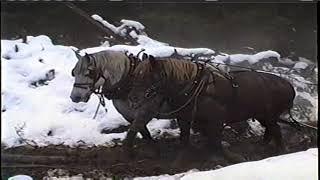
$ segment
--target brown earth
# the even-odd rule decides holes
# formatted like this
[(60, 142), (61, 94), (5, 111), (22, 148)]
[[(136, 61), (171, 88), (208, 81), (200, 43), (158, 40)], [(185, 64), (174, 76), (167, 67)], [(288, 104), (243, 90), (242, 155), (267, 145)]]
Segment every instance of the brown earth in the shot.
[[(157, 140), (156, 147), (149, 144), (141, 140), (137, 140), (134, 150), (135, 157), (126, 157), (120, 144), (114, 147), (92, 147), (88, 148), (82, 147), (72, 148), (60, 145), (55, 147), (54, 145), (38, 148), (27, 146), (6, 149), (2, 146), (1, 151), (2, 159), (1, 161), (2, 179), (6, 179), (11, 176), (19, 174), (31, 175), (35, 179), (41, 179), (45, 176), (68, 176), (80, 174), (84, 177), (88, 177), (96, 179), (103, 177), (110, 177), (117, 179), (126, 177), (149, 176), (153, 176), (163, 174), (174, 174), (184, 172), (194, 168), (201, 170), (205, 170), (214, 169), (227, 166), (233, 163), (214, 155), (206, 150), (204, 146), (205, 139), (196, 134), (192, 136), (192, 148), (179, 147), (179, 138), (167, 136)], [(232, 151), (237, 153), (243, 157), (248, 161), (259, 160), (276, 155), (273, 150), (273, 145), (263, 146), (259, 142), (262, 137), (253, 135), (249, 136), (246, 130), (242, 132), (238, 128), (236, 133), (233, 129), (226, 129), (224, 133), (225, 147)], [(305, 150), (312, 147), (317, 147), (317, 134), (307, 129), (300, 131), (286, 125), (282, 125), (284, 140), (289, 153)]]

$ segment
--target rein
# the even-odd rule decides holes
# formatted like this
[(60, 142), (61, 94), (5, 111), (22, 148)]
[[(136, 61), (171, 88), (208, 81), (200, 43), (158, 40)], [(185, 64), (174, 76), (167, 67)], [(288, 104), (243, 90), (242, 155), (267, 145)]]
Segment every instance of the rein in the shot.
[[(108, 111), (106, 107), (104, 106), (106, 105), (105, 102), (102, 91), (102, 87), (101, 85), (97, 91), (94, 87), (94, 86), (100, 78), (101, 76), (106, 82), (106, 78), (105, 78), (102, 73), (98, 73), (94, 79), (93, 77), (93, 82), (91, 83), (74, 83), (73, 86), (77, 88), (86, 89), (88, 89), (94, 93), (99, 99), (99, 103), (95, 113), (93, 117), (93, 119), (95, 119), (97, 115), (99, 109), (101, 104), (103, 106), (106, 112)], [(97, 65), (95, 60), (93, 58), (93, 64), (94, 62), (95, 69), (97, 69)]]
[(100, 107), (101, 104), (104, 108), (106, 112), (108, 111), (106, 107), (104, 106), (106, 105), (105, 102), (102, 92), (102, 87), (101, 85), (98, 92), (94, 91), (94, 95), (95, 94), (98, 96), (99, 100), (99, 102), (97, 108), (93, 117), (93, 119), (95, 119), (97, 115), (98, 111)]
[[(194, 116), (196, 112), (197, 104), (197, 99), (199, 95), (202, 91), (206, 82), (207, 79), (205, 78), (201, 78), (202, 73), (204, 70), (204, 65), (197, 63), (198, 71), (198, 77), (200, 76), (201, 79), (198, 83), (198, 78), (196, 78), (193, 82), (193, 83), (198, 86), (196, 88), (190, 97), (191, 98), (188, 98), (186, 102), (182, 105), (176, 109), (172, 111), (163, 113), (158, 112), (159, 116), (160, 115), (168, 116), (176, 113), (180, 111), (190, 104), (192, 101), (193, 99), (194, 101), (194, 105), (192, 115), (193, 116), (192, 119), (194, 119)], [(185, 95), (187, 95), (186, 92)]]
[(162, 115), (167, 116), (174, 114), (180, 111), (186, 107), (186, 106), (190, 104), (193, 99), (195, 100), (194, 109), (196, 108), (197, 103), (197, 99), (199, 95), (203, 89), (203, 88), (205, 84), (205, 80), (202, 79), (194, 92), (186, 102), (178, 108), (172, 111), (163, 113), (158, 112), (158, 114)]

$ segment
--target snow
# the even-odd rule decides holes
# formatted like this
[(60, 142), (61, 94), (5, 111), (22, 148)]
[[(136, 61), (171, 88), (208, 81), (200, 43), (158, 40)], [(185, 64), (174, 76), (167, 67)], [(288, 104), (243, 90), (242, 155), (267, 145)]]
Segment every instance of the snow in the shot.
[(128, 26), (130, 26), (136, 28), (138, 30), (144, 30), (145, 28), (141, 23), (136, 21), (130, 20), (128, 20), (122, 19), (120, 22), (125, 25)]
[[(51, 144), (59, 144), (64, 143), (65, 145), (74, 146), (84, 141), (88, 146), (93, 145), (101, 145), (106, 143), (113, 146), (112, 139), (123, 139), (126, 133), (116, 134), (102, 134), (99, 132), (109, 124), (110, 128), (128, 124), (114, 108), (111, 101), (107, 101), (108, 114), (101, 108), (95, 121), (91, 119), (96, 109), (98, 102), (98, 98), (93, 96), (87, 104), (82, 103), (78, 104), (72, 103), (69, 98), (73, 83), (73, 77), (71, 77), (71, 71), (77, 61), (74, 53), (70, 47), (50, 45), (47, 36), (39, 36), (37, 37), (28, 37), (28, 44), (17, 41), (12, 41), (2, 40), (1, 44), (3, 48), (1, 52), (2, 76), (3, 85), (1, 91), (1, 96), (3, 101), (2, 108), (6, 112), (2, 112), (1, 141), (9, 147), (23, 145), (15, 129), (23, 128), (23, 134), (25, 139), (32, 140), (39, 146), (45, 146)], [(48, 79), (47, 85), (42, 85), (34, 86), (30, 84), (39, 80), (49, 78), (45, 75), (49, 73), (51, 69), (55, 71), (55, 76)], [(11, 49), (17, 44), (23, 48), (16, 53)], [(52, 136), (47, 135), (49, 131), (52, 131)], [(44, 49), (38, 47), (40, 44), (44, 46)], [(10, 61), (6, 59), (2, 57), (10, 57)], [(42, 62), (38, 61), (42, 58)]]
[(103, 18), (96, 14), (95, 14), (91, 16), (93, 19), (99, 22), (103, 25), (111, 30), (116, 34), (118, 34), (122, 36), (125, 36), (126, 34), (126, 27), (134, 27), (136, 29), (141, 31), (145, 29), (145, 27), (140, 23), (136, 21), (130, 20), (126, 20), (124, 19), (119, 22), (123, 23), (118, 27), (117, 27), (103, 19)]
[(304, 69), (308, 67), (308, 64), (304, 62), (299, 62), (295, 63), (296, 64), (292, 67), (295, 69)]
[(166, 175), (147, 177), (141, 178), (141, 177), (133, 179), (138, 180), (145, 180), (149, 179), (156, 180), (175, 180), (179, 179), (184, 180), (192, 180), (196, 179), (207, 180), (212, 179), (235, 180), (233, 179), (242, 180), (281, 180), (285, 179), (296, 180), (318, 180), (318, 148), (313, 148), (305, 151), (278, 156), (273, 157), (265, 159), (258, 161), (246, 162), (233, 165), (221, 168), (216, 170), (202, 171), (197, 172), (196, 170), (191, 171), (174, 175)]
[(235, 179), (242, 180), (270, 180), (268, 179), (277, 180), (289, 179), (292, 180), (314, 180), (318, 179), (318, 148), (314, 148), (306, 151), (273, 157), (258, 161), (248, 162), (237, 164), (216, 170), (210, 171), (198, 172), (186, 175), (181, 180), (204, 179), (218, 179), (231, 180)]
[(33, 178), (29, 176), (25, 175), (18, 175), (8, 178), (8, 180), (33, 180)]
[[(124, 52), (133, 53), (131, 54), (136, 55), (143, 49), (145, 49), (144, 53), (151, 55), (155, 57), (167, 57), (171, 56), (174, 52), (175, 48), (179, 54), (185, 56), (189, 55), (190, 56), (193, 54), (198, 54), (200, 53), (206, 55), (215, 53), (214, 52), (214, 51), (210, 49), (204, 48), (183, 48), (168, 46), (164, 46), (154, 47), (154, 45), (152, 41), (151, 43), (146, 46), (142, 45), (135, 46), (125, 45), (115, 45), (110, 47), (106, 47), (102, 46), (98, 47), (88, 48), (81, 50), (80, 54), (84, 56), (84, 52), (90, 54), (106, 50), (110, 50)], [(140, 57), (140, 59), (142, 55), (141, 53)]]
[(119, 28), (116, 27), (108, 22), (104, 20), (103, 19), (103, 18), (98, 15), (95, 14), (91, 16), (93, 19), (99, 22), (103, 25), (110, 29), (111, 30), (115, 33), (118, 34), (119, 32)]
[[(50, 144), (64, 144), (72, 147), (81, 144), (88, 146), (99, 145), (111, 146), (115, 145), (113, 141), (116, 138), (121, 140), (125, 138), (126, 133), (102, 134), (102, 129), (110, 129), (129, 124), (116, 110), (110, 101), (106, 100), (107, 113), (101, 108), (99, 111), (96, 119), (92, 119), (98, 103), (98, 98), (93, 95), (87, 103), (72, 103), (69, 97), (73, 86), (74, 79), (71, 75), (71, 71), (77, 61), (76, 57), (73, 51), (78, 48), (70, 46), (54, 45), (49, 37), (43, 35), (35, 37), (27, 36), (27, 43), (22, 43), (22, 40), (1, 40), (1, 51), (2, 77), (3, 85), (1, 90), (2, 106), (2, 111), (1, 141), (8, 147), (20, 146), (25, 144), (24, 139), (35, 142), (39, 146), (46, 146)], [(133, 46), (125, 45), (117, 45), (109, 47), (102, 46), (84, 49), (79, 53), (84, 55), (84, 52), (93, 53), (105, 50), (128, 51), (136, 55), (144, 47), (145, 53), (153, 55), (157, 57), (166, 57), (172, 55), (175, 48), (180, 55), (190, 55), (199, 53), (204, 54), (211, 54), (215, 52), (206, 48), (181, 48), (164, 45), (156, 47), (150, 40), (150, 44)], [(152, 120), (148, 125), (148, 127), (154, 137), (160, 137), (165, 134), (170, 134), (174, 136), (179, 136), (179, 129), (171, 129), (169, 125), (171, 120)], [(219, 55), (214, 58), (216, 62), (223, 61), (222, 57), (231, 57), (232, 61), (237, 62), (241, 61), (245, 57), (252, 62), (258, 62), (260, 57), (261, 59), (272, 56), (277, 56), (277, 53), (270, 51), (264, 51), (253, 55)], [(309, 100), (314, 107), (317, 107), (317, 97), (306, 92), (300, 94), (303, 98)], [(256, 124), (250, 123), (257, 133), (264, 131)], [(17, 133), (17, 129), (23, 129), (19, 136)], [(310, 82), (299, 76), (300, 80)], [(296, 84), (304, 88), (302, 84)], [(17, 53), (15, 47), (18, 46)], [(317, 113), (316, 109), (313, 113)]]
[(257, 53), (253, 55), (245, 54), (238, 54), (226, 55), (228, 54), (220, 55), (216, 56), (215, 59), (218, 62), (225, 62), (230, 61), (231, 64), (234, 64), (239, 63), (244, 61), (248, 61), (250, 64), (254, 64), (263, 59), (265, 59), (273, 57), (277, 59), (278, 60), (280, 60), (280, 54), (274, 51), (268, 50), (269, 51), (264, 51)]

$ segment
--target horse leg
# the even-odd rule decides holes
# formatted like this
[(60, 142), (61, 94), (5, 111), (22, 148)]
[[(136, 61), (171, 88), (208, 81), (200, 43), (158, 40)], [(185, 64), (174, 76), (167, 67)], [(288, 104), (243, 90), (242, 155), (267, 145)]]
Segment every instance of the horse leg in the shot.
[(285, 150), (285, 148), (282, 141), (282, 136), (281, 132), (280, 127), (277, 123), (278, 117), (273, 116), (272, 118), (260, 120), (258, 118), (258, 120), (262, 126), (263, 126), (266, 128), (262, 143), (262, 144), (267, 145), (273, 140), (275, 144), (276, 148), (276, 153), (284, 152)]
[(262, 142), (260, 143), (264, 145), (265, 145), (269, 144), (272, 139), (272, 136), (270, 132), (270, 128), (268, 125), (267, 127), (266, 120), (264, 120), (258, 119), (259, 123), (264, 127), (265, 127), (265, 131)]
[(271, 134), (276, 146), (277, 153), (281, 153), (285, 152), (285, 147), (283, 143), (282, 138), (281, 130), (279, 125), (276, 121), (272, 121), (269, 125), (270, 130), (270, 134)]
[[(127, 154), (128, 152), (129, 156), (133, 156), (133, 146), (134, 140), (136, 136), (137, 133), (140, 132), (145, 131), (146, 125), (151, 119), (152, 118), (138, 118), (140, 119), (135, 119), (132, 123), (127, 133), (127, 135), (124, 142), (124, 147)], [(151, 136), (150, 137), (151, 139)]]
[[(148, 142), (154, 142), (154, 140), (151, 135), (149, 130), (148, 129), (146, 125), (145, 125), (141, 131), (140, 132), (143, 138), (144, 139)], [(133, 118), (129, 118), (129, 117), (123, 115), (123, 116), (128, 122), (132, 123), (134, 120)]]
[(155, 143), (155, 141), (152, 137), (149, 130), (148, 129), (146, 125), (145, 124), (143, 128), (140, 132), (145, 140), (150, 143)]
[(180, 135), (180, 141), (182, 146), (185, 147), (189, 145), (190, 129), (190, 121), (189, 121), (185, 118), (180, 117), (176, 119), (178, 120), (177, 121), (181, 132)]
[(208, 138), (208, 148), (216, 154), (213, 156), (214, 160), (222, 160), (221, 157), (225, 158), (229, 161), (232, 162), (237, 163), (245, 161), (245, 158), (238, 154), (234, 153), (223, 147), (221, 141), (222, 141), (223, 123), (223, 119), (224, 119), (222, 115), (218, 116), (217, 117), (217, 118), (205, 121), (206, 123), (204, 128), (203, 126), (204, 133)]

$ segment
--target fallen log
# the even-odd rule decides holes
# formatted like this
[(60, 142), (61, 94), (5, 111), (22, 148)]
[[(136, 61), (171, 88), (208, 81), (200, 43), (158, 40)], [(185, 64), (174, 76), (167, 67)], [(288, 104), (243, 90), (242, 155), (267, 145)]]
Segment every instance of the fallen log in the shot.
[(135, 39), (134, 39), (130, 36), (123, 37), (115, 33), (109, 29), (104, 26), (100, 23), (96, 21), (84, 11), (78, 7), (74, 4), (70, 2), (64, 2), (65, 5), (71, 9), (71, 10), (87, 20), (88, 21), (97, 27), (105, 33), (107, 33), (105, 34), (114, 37), (112, 38), (107, 40), (111, 43), (114, 44), (124, 44), (128, 43), (131, 45), (136, 45), (138, 44)]
[(18, 163), (37, 164), (53, 164), (57, 163), (60, 164), (68, 161), (69, 160), (67, 157), (63, 156), (42, 156), (24, 155), (7, 154), (3, 153), (5, 154), (1, 154), (1, 162), (4, 163)]
[(17, 164), (11, 165), (1, 164), (1, 168), (62, 168), (67, 166), (59, 165), (51, 165), (35, 164)]

